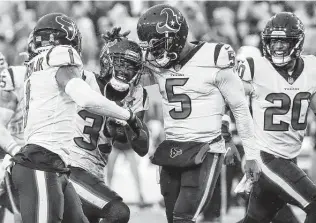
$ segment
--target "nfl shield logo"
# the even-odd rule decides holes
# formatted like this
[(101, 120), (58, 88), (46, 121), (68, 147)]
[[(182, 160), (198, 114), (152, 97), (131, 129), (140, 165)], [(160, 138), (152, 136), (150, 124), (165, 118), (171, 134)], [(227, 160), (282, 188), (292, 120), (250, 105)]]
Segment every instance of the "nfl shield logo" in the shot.
[(288, 82), (289, 84), (293, 84), (294, 83), (294, 79), (292, 77), (288, 77)]

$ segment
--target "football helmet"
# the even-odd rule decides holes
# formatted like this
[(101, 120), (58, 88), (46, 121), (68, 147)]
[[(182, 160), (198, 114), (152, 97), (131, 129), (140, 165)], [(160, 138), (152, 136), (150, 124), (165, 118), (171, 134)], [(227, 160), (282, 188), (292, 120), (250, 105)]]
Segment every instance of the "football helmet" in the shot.
[(28, 39), (27, 54), (27, 61), (29, 61), (34, 57), (36, 56), (35, 47), (33, 36), (33, 30), (29, 35)]
[(146, 50), (146, 54), (145, 59), (157, 67), (167, 68), (171, 66), (178, 58), (185, 45), (188, 34), (188, 26), (186, 21), (184, 17), (180, 11), (174, 7), (166, 4), (160, 4), (150, 8), (144, 13), (141, 16), (138, 21), (137, 28), (137, 33), (139, 38), (141, 42), (141, 46)]
[(262, 33), (263, 55), (269, 60), (276, 66), (283, 66), (287, 64), (291, 61), (297, 59), (301, 54), (304, 42), (305, 35), (304, 34), (304, 26), (300, 19), (294, 14), (290, 12), (282, 12), (277, 14), (270, 18), (265, 27)]
[(136, 42), (126, 39), (116, 40), (105, 44), (101, 52), (100, 59), (100, 63), (101, 69), (100, 74), (98, 78), (104, 85), (108, 84), (115, 90), (119, 92), (124, 92), (128, 91), (131, 86), (138, 84), (140, 76), (142, 69), (142, 51), (140, 47)]
[(33, 31), (34, 32), (33, 37), (34, 44), (36, 52), (40, 51), (48, 46), (63, 45), (70, 45), (76, 49), (79, 54), (81, 53), (81, 34), (75, 22), (69, 17), (64, 14), (60, 13), (49, 13), (40, 18), (37, 23)]

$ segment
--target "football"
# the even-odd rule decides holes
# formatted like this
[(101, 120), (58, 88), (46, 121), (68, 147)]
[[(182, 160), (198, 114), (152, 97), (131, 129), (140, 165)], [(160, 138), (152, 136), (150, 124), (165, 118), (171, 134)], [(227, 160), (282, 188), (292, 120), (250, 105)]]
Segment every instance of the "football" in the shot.
[(115, 141), (117, 141), (121, 143), (126, 143), (127, 141), (127, 139), (125, 131), (125, 127), (123, 122), (113, 118), (107, 118), (106, 123), (106, 128), (109, 134), (114, 140)]

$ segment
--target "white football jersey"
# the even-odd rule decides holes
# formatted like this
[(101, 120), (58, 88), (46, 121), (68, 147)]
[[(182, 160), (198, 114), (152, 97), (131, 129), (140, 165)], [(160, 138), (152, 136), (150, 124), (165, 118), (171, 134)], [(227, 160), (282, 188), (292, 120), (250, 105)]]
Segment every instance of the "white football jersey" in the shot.
[(67, 163), (67, 157), (69, 153), (68, 149), (73, 138), (74, 130), (75, 117), (77, 110), (77, 106), (73, 100), (62, 90), (59, 89), (55, 76), (60, 67), (69, 65), (76, 66), (81, 70), (83, 65), (80, 57), (76, 50), (70, 46), (59, 45), (42, 52), (31, 60), (28, 65), (28, 76), (25, 81), (24, 87), (25, 101), (24, 117), (25, 135), (25, 144), (35, 144), (43, 147), (57, 154)]
[[(105, 124), (105, 117), (92, 113), (82, 108), (78, 107), (76, 118), (75, 131), (75, 135), (70, 147), (70, 155), (69, 157), (71, 166), (79, 167), (88, 171), (103, 180), (103, 169), (106, 161), (101, 155), (99, 149), (104, 152), (105, 151), (101, 147), (107, 147), (111, 145), (105, 135), (104, 131), (106, 131)], [(148, 109), (148, 102), (147, 95), (140, 85), (130, 91), (129, 95), (123, 100), (124, 107), (130, 107), (133, 112), (136, 112)], [(89, 84), (92, 89), (101, 94), (100, 89), (96, 80), (94, 73), (85, 70), (83, 74), (83, 79)], [(109, 147), (109, 153), (111, 151)]]
[(24, 139), (23, 116), (23, 95), (24, 97), (23, 89), (23, 85), (26, 74), (27, 68), (26, 70), (26, 66), (12, 66), (8, 68), (3, 70), (0, 75), (0, 79), (2, 80), (2, 85), (0, 86), (0, 90), (9, 91), (13, 92), (17, 99), (17, 105), (13, 115), (7, 127), (13, 138), (17, 143), (20, 146), (24, 146)]
[[(190, 59), (176, 71), (177, 67), (168, 69), (161, 69), (153, 75), (158, 83), (160, 92), (162, 96), (162, 101), (164, 121), (164, 128), (167, 140), (186, 141), (211, 142), (215, 138), (221, 134), (222, 117), (225, 110), (225, 102), (223, 97), (215, 82), (217, 72), (222, 68), (231, 67), (234, 63), (234, 52), (230, 46), (226, 44), (206, 43), (201, 43), (192, 50), (191, 55), (184, 59)], [(222, 145), (219, 150), (213, 152), (225, 152), (225, 149)]]
[(256, 142), (260, 149), (269, 153), (288, 159), (298, 156), (300, 151), (307, 123), (307, 111), (312, 97), (316, 91), (316, 80), (315, 76), (316, 68), (316, 56), (302, 56), (302, 58), (296, 65), (293, 73), (290, 75), (280, 69), (276, 69), (265, 57), (249, 57), (239, 62), (237, 70), (241, 79), (252, 84), (253, 90), (250, 101), (252, 110), (255, 128), (254, 127)]

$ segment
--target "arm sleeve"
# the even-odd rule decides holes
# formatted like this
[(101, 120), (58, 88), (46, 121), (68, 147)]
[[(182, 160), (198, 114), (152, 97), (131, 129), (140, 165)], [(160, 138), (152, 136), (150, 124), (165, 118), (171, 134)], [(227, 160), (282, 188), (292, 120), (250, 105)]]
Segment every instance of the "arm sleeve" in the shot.
[(244, 92), (243, 86), (241, 81), (238, 77), (233, 71), (232, 69), (222, 69), (216, 74), (215, 84), (218, 88), (228, 104), (233, 114), (236, 121), (236, 125), (238, 133), (242, 141), (243, 146), (245, 151), (246, 159), (255, 159), (259, 151), (255, 148), (254, 139), (254, 130), (253, 121), (248, 107), (246, 98)]
[(128, 120), (130, 117), (130, 113), (128, 110), (116, 105), (116, 103), (109, 100), (100, 94), (93, 90), (91, 88), (86, 82), (79, 78), (73, 78), (68, 81), (65, 87), (65, 91), (79, 106), (97, 114), (105, 116), (119, 119), (124, 120)]

